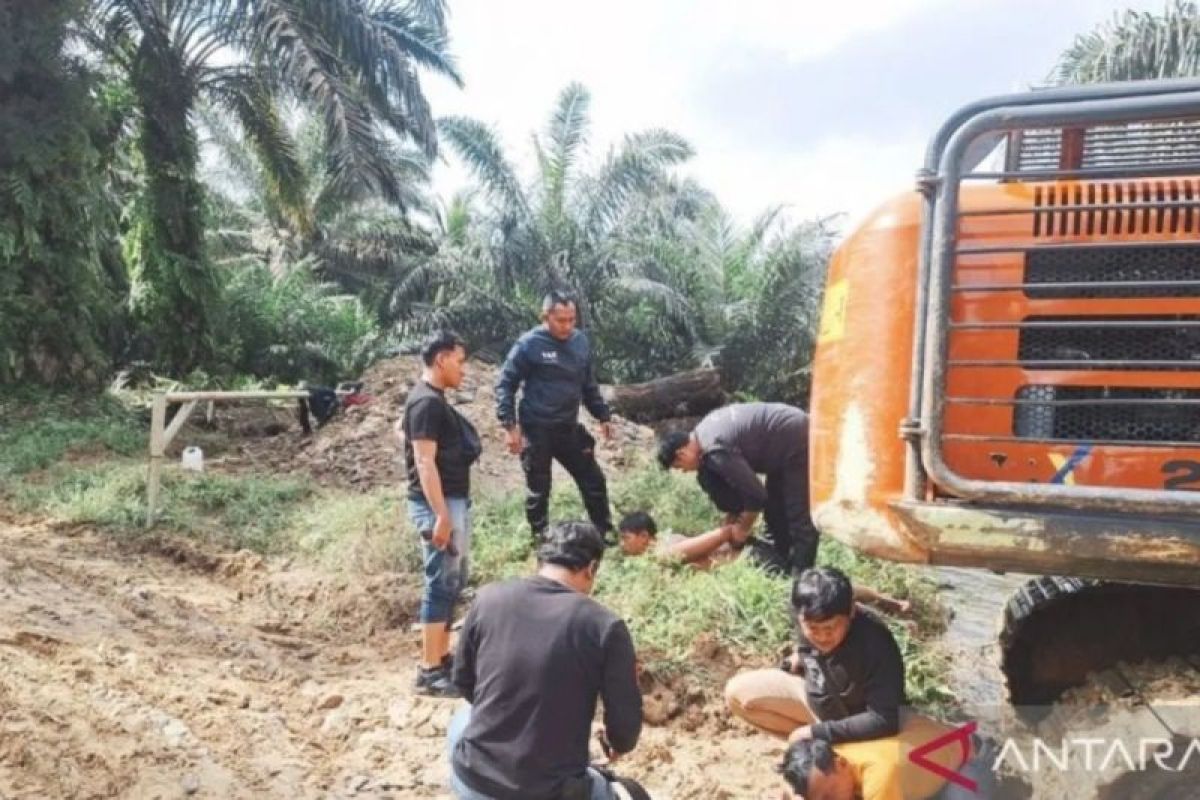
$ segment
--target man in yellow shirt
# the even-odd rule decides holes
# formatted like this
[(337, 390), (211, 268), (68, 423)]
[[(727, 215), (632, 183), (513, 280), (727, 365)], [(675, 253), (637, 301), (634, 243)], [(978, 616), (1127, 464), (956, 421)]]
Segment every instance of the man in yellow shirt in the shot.
[[(796, 739), (788, 748), (781, 771), (791, 790), (783, 795), (784, 800), (922, 800), (935, 797), (948, 800), (952, 797), (986, 798), (990, 793), (990, 772), (981, 758), (977, 740), (967, 734), (955, 737), (953, 729), (921, 715), (905, 712), (900, 732), (896, 736), (832, 745), (821, 739)], [(939, 766), (944, 772), (958, 774), (971, 782), (972, 790), (951, 783), (928, 766), (923, 766), (910, 757), (914, 750), (923, 751), (920, 758)], [(928, 745), (939, 740), (946, 742), (931, 750)]]

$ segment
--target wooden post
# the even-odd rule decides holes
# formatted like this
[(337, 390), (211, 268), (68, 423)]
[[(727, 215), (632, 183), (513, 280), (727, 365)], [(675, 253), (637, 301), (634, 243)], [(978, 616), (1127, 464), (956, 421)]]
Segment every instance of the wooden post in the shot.
[(153, 400), (150, 440), (150, 457), (147, 487), (147, 527), (153, 526), (156, 516), (160, 486), (162, 464), (165, 450), (164, 433), (167, 400), (165, 392), (157, 392)]

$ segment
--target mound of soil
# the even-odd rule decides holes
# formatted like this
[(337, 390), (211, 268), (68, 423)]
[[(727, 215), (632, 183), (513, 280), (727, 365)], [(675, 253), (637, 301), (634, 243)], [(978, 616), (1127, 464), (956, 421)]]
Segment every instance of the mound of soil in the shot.
[[(361, 378), (371, 402), (341, 410), (332, 420), (309, 436), (303, 434), (293, 408), (256, 403), (217, 405), (211, 425), (199, 410), (173, 443), (171, 453), (176, 455), (191, 443), (204, 448), (209, 464), (219, 469), (250, 470), (259, 473), (311, 475), (323, 484), (362, 490), (399, 485), (403, 480), (403, 457), (394, 426), (402, 416), (404, 401), (422, 371), (418, 357), (402, 356), (376, 363)], [(474, 361), (469, 365), (463, 387), (449, 393), (450, 399), (480, 432), (485, 450), (472, 475), (478, 487), (503, 491), (523, 485), (520, 461), (505, 450), (503, 431), (496, 420), (494, 388), (498, 367)], [(598, 440), (597, 455), (606, 472), (626, 468), (653, 451), (654, 433), (651, 429), (617, 418), (613, 442), (603, 443), (592, 419), (584, 412), (580, 418)]]

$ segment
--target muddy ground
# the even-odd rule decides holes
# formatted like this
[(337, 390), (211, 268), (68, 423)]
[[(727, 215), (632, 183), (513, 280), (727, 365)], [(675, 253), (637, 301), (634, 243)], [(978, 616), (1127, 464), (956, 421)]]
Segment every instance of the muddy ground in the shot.
[[(353, 581), (262, 560), (251, 553), (214, 554), (166, 540), (132, 549), (85, 528), (56, 526), (43, 520), (0, 514), (0, 798), (444, 798), (447, 772), (443, 732), (456, 703), (415, 697), (410, 690), (419, 643), (409, 624), (416, 589), (383, 575)], [(717, 699), (692, 691), (688, 709), (667, 727), (650, 727), (623, 769), (644, 779), (657, 798), (738, 798), (775, 796), (772, 768), (779, 746), (726, 720)]]

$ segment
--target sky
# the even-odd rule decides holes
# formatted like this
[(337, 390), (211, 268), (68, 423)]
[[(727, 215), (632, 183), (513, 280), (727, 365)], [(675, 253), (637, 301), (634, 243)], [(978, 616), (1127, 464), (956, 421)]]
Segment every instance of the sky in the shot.
[[(533, 171), (532, 134), (543, 128), (560, 90), (573, 80), (583, 83), (592, 94), (590, 156), (596, 162), (628, 132), (663, 127), (687, 137), (698, 154), (680, 170), (709, 188), (742, 224), (774, 205), (783, 205), (792, 220), (843, 213), (842, 226), (851, 226), (887, 197), (910, 189), (927, 140), (944, 118), (964, 102), (1045, 82), (1059, 54), (1081, 33), (1113, 17), (1120, 9), (1162, 10), (1163, 0), (742, 0), (738, 3), (689, 0), (450, 0), (452, 48), (467, 86), (463, 90), (438, 77), (428, 77), (424, 86), (436, 115), (467, 115), (495, 127), (523, 178)], [(434, 171), (434, 188), (444, 197), (469, 183), (469, 175), (450, 152)]]

